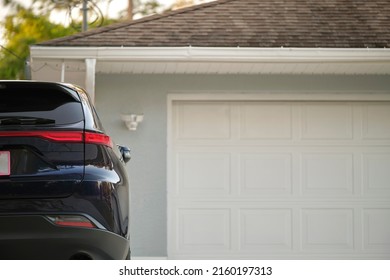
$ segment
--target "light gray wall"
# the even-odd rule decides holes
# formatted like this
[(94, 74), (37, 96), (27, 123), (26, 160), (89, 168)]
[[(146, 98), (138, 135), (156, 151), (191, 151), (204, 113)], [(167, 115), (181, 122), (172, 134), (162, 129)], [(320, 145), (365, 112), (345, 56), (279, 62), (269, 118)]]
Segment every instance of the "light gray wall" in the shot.
[[(390, 95), (390, 76), (342, 76), (330, 75), (326, 76), (272, 75), (130, 75), (98, 74), (96, 78), (96, 106), (105, 128), (118, 144), (128, 145), (132, 150), (132, 158), (127, 167), (131, 182), (131, 240), (133, 257), (163, 257), (167, 255), (167, 211), (166, 186), (167, 174), (166, 170), (167, 124), (167, 93), (238, 93), (268, 91), (297, 92), (301, 91), (310, 92), (356, 92), (387, 91)], [(119, 117), (124, 113), (144, 113), (144, 120), (135, 131), (128, 131)]]

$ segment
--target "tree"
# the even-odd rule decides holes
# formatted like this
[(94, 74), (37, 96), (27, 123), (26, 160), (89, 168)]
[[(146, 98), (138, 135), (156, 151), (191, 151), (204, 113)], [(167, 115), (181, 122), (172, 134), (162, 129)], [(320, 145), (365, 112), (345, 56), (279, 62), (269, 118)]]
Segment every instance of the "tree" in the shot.
[(0, 79), (22, 79), (26, 78), (25, 71), (25, 67), (29, 52), (29, 46), (44, 41), (72, 34), (76, 32), (72, 27), (65, 27), (60, 24), (55, 24), (50, 21), (48, 15), (39, 16), (33, 13), (32, 10), (23, 8), (19, 6), (17, 9), (16, 13), (7, 16), (3, 24), (5, 30), (5, 34), (4, 38), (6, 42), (5, 46), (1, 46), (0, 57)]
[(160, 2), (162, 0), (128, 0), (128, 5), (126, 11), (125, 9), (126, 14), (124, 17), (122, 13), (122, 18), (126, 18), (131, 20), (136, 17), (141, 17), (166, 11), (170, 11), (198, 4), (213, 0), (175, 0), (173, 4), (169, 7), (164, 10)]
[[(83, 19), (83, 15), (84, 1), (87, 8), (87, 13), (88, 25), (94, 27), (99, 27), (113, 22), (113, 19), (109, 19), (107, 14), (105, 14), (99, 6), (107, 5), (107, 13), (112, 0), (31, 0), (25, 4), (21, 4), (26, 2), (22, 0), (0, 0), (3, 5), (9, 7), (15, 11), (19, 8), (23, 8), (31, 10), (34, 14), (47, 15), (54, 11), (62, 11), (65, 19), (66, 18), (70, 21), (65, 24), (67, 25), (71, 25), (80, 31)], [(97, 1), (99, 5), (96, 4)]]
[(161, 10), (162, 6), (158, 0), (128, 0), (128, 5), (126, 11), (126, 18), (131, 20), (135, 17), (142, 17), (148, 15), (157, 13)]
[[(21, 79), (28, 78), (25, 72), (27, 59), (29, 54), (29, 46), (44, 41), (73, 34), (81, 30), (81, 21), (73, 20), (69, 26), (65, 26), (61, 24), (56, 24), (50, 21), (50, 12), (53, 10), (61, 10), (66, 9), (66, 3), (79, 4), (81, 0), (32, 0), (32, 5), (28, 7), (23, 6), (19, 1), (11, 0), (0, 0), (5, 5), (11, 8), (12, 12), (5, 19), (0, 25), (4, 29), (3, 38), (5, 41), (4, 45), (0, 45), (0, 79)], [(104, 22), (100, 22), (96, 20), (90, 25), (93, 27), (95, 26), (106, 25), (116, 21), (114, 20), (105, 18)]]
[(133, 18), (133, 13), (134, 7), (133, 0), (128, 0), (127, 14), (127, 18), (130, 20), (134, 19)]

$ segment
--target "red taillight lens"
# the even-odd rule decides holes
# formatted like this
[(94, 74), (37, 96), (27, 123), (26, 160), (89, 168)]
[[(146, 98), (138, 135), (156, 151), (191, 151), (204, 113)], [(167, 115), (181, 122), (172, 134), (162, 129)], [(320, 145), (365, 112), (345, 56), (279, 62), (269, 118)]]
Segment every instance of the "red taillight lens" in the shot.
[(95, 144), (104, 145), (111, 147), (113, 146), (113, 144), (110, 137), (104, 134), (100, 133), (91, 132), (73, 131), (10, 131), (4, 132), (0, 132), (0, 137), (38, 137), (49, 140), (59, 142), (82, 143), (85, 138), (85, 143), (91, 144)]
[(86, 143), (99, 144), (104, 145), (109, 147), (113, 147), (113, 145), (112, 141), (110, 137), (104, 134), (88, 132), (86, 132), (85, 135), (85, 141)]
[(38, 137), (54, 141), (61, 142), (82, 142), (83, 138), (83, 132), (65, 131), (9, 131), (5, 132), (0, 132), (0, 137)]
[(58, 216), (47, 216), (48, 219), (58, 226), (71, 227), (93, 228), (96, 228), (96, 225), (90, 221), (90, 220), (83, 216), (69, 215), (60, 215)]

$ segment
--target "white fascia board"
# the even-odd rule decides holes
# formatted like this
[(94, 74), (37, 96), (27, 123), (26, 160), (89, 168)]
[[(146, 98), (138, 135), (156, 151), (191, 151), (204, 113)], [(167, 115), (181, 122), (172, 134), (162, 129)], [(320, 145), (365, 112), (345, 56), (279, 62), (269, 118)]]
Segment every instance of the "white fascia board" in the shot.
[(157, 48), (123, 47), (59, 47), (31, 46), (30, 51), (32, 60), (37, 59), (63, 59), (68, 60), (93, 58), (99, 61), (116, 61), (170, 62), (242, 62), (287, 62), (304, 63), (361, 62), (368, 63), (373, 62), (390, 63), (390, 49), (361, 49), (345, 48), (341, 49), (331, 48), (214, 48), (192, 47), (161, 47)]

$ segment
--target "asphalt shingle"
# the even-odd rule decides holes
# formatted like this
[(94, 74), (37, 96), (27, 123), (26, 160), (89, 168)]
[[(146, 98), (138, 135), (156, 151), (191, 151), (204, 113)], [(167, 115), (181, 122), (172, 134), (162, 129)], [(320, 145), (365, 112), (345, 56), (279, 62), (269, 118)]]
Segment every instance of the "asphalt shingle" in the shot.
[(119, 46), (130, 47), (180, 47), (185, 46), (208, 47), (246, 47), (265, 48), (269, 47), (344, 48), (390, 48), (390, 0), (384, 0), (219, 0), (159, 15), (155, 15), (138, 20), (126, 22), (92, 30), (74, 35), (49, 41), (39, 44), (45, 46), (63, 46), (76, 47), (100, 46), (113, 47)]

